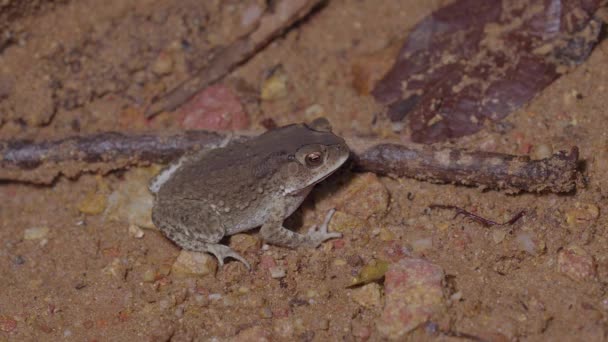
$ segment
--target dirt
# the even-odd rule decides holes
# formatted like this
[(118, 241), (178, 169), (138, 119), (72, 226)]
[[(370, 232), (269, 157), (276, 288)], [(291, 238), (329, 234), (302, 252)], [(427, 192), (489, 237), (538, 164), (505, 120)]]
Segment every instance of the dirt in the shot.
[[(360, 305), (348, 285), (364, 265), (405, 255), (425, 258), (444, 270), (445, 308), (431, 317), (431, 323), (407, 335), (410, 340), (458, 340), (457, 333), (492, 341), (605, 340), (608, 335), (608, 222), (606, 218), (608, 189), (608, 140), (607, 133), (608, 42), (602, 41), (585, 63), (558, 79), (525, 107), (502, 122), (448, 144), (489, 151), (536, 155), (538, 151), (580, 149), (587, 186), (569, 194), (511, 194), (458, 186), (429, 184), (408, 179), (380, 178), (347, 203), (360, 224), (344, 233), (345, 237), (313, 250), (291, 250), (275, 247), (249, 250), (244, 256), (254, 265), (251, 274), (238, 262), (230, 262), (214, 275), (181, 278), (169, 271), (180, 250), (156, 230), (146, 229), (140, 239), (131, 234), (128, 223), (88, 209), (84, 215), (81, 204), (94, 193), (104, 197), (123, 186), (131, 171), (113, 173), (107, 176), (84, 175), (75, 180), (60, 178), (50, 187), (7, 182), (0, 185), (0, 341), (75, 340), (79, 341), (166, 340), (262, 340), (383, 340), (375, 325), (383, 305)], [(19, 39), (0, 41), (0, 139), (25, 138), (41, 139), (113, 130), (122, 132), (179, 129), (178, 119), (167, 112), (149, 121), (143, 119), (144, 106), (151, 97), (169, 89), (204, 64), (205, 54), (243, 34), (234, 15), (250, 4), (266, 2), (149, 0), (135, 2), (82, 0), (25, 7), (21, 15), (0, 16), (5, 26), (19, 33)], [(371, 96), (360, 96), (353, 85), (352, 65), (404, 36), (416, 23), (448, 1), (411, 1), (332, 0), (230, 75), (228, 82), (239, 81), (258, 91), (268, 75), (280, 65), (287, 78), (287, 96), (246, 107), (254, 130), (270, 119), (279, 125), (309, 120), (320, 114), (328, 117), (336, 133), (344, 135), (380, 135), (408, 142), (408, 136), (398, 136)], [(303, 229), (322, 220), (327, 202), (341, 195), (335, 188), (353, 186), (353, 174), (344, 170), (322, 184), (289, 223)], [(513, 226), (486, 227), (448, 211), (428, 209), (431, 204), (455, 205), (500, 222), (525, 209), (526, 215)], [(388, 190), (388, 207), (367, 208), (379, 188)], [(267, 266), (273, 263), (283, 266), (286, 276), (273, 278)], [(171, 66), (161, 59), (171, 56)]]

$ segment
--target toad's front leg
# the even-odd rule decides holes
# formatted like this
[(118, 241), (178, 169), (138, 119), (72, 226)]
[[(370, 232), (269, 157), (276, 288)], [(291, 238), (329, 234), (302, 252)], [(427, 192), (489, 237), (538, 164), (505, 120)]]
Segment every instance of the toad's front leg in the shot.
[(319, 227), (313, 226), (306, 235), (300, 234), (287, 229), (283, 225), (283, 217), (284, 212), (280, 210), (275, 210), (268, 221), (261, 227), (260, 233), (263, 239), (267, 242), (275, 245), (293, 248), (301, 247), (302, 246), (314, 248), (318, 246), (323, 242), (329, 239), (342, 237), (341, 233), (333, 232), (335, 233), (328, 232), (328, 226), (335, 211), (335, 209), (331, 209), (327, 214), (323, 224)]

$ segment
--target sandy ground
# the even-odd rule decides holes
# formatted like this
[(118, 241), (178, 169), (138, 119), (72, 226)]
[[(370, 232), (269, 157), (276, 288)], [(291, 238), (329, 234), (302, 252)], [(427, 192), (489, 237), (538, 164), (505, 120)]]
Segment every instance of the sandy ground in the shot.
[[(464, 333), (491, 341), (527, 340), (605, 340), (608, 333), (608, 252), (607, 243), (608, 149), (607, 122), (608, 42), (599, 43), (588, 61), (547, 88), (526, 108), (507, 117), (508, 130), (486, 130), (452, 143), (457, 146), (517, 154), (536, 153), (541, 145), (554, 151), (579, 146), (588, 186), (568, 195), (542, 194), (505, 195), (499, 192), (340, 172), (315, 190), (291, 224), (295, 229), (321, 222), (326, 205), (341, 198), (335, 189), (348, 187), (373, 193), (372, 188), (389, 196), (355, 196), (350, 207), (341, 209), (360, 224), (344, 230), (344, 238), (313, 250), (290, 250), (271, 246), (260, 250), (256, 231), (229, 242), (237, 247), (249, 241), (256, 247), (245, 254), (255, 267), (251, 273), (235, 261), (207, 276), (182, 276), (171, 271), (180, 250), (157, 231), (145, 228), (143, 238), (126, 220), (83, 208), (94, 197), (103, 199), (138, 179), (149, 178), (154, 170), (132, 170), (101, 177), (85, 175), (73, 180), (62, 178), (47, 187), (5, 182), (0, 187), (0, 341), (72, 340), (77, 341), (171, 340), (261, 340), (383, 340), (375, 325), (385, 305), (380, 281), (379, 297), (346, 287), (363, 266), (393, 256), (394, 251), (426, 259), (444, 270), (445, 307), (431, 315), (433, 325), (419, 328), (405, 337), (414, 340), (451, 340), (449, 333)], [(195, 69), (208, 50), (239, 35), (233, 14), (244, 8), (236, 2), (208, 2), (166, 0), (133, 2), (84, 0), (57, 4), (11, 22), (18, 41), (0, 52), (0, 109), (3, 113), (0, 138), (44, 138), (111, 130), (127, 131), (179, 128), (179, 120), (167, 113), (145, 123), (141, 108), (148, 97), (174, 85)], [(269, 70), (281, 64), (287, 78), (288, 96), (247, 106), (252, 128), (259, 128), (263, 119), (271, 118), (280, 125), (308, 120), (321, 113), (332, 122), (336, 133), (346, 135), (386, 132), (384, 119), (373, 120), (379, 109), (370, 96), (361, 96), (353, 89), (351, 65), (360, 57), (383, 48), (446, 1), (334, 0), (229, 76), (242, 80), (258, 93)], [(505, 220), (522, 209), (528, 213), (511, 227), (487, 228), (461, 217), (452, 220), (452, 213), (426, 209), (432, 203), (455, 204), (496, 220)], [(161, 54), (169, 54), (173, 60), (172, 70), (153, 69)], [(273, 277), (269, 269), (279, 265), (286, 275)], [(379, 208), (368, 208), (370, 198), (381, 202)], [(16, 90), (3, 95), (8, 83)]]

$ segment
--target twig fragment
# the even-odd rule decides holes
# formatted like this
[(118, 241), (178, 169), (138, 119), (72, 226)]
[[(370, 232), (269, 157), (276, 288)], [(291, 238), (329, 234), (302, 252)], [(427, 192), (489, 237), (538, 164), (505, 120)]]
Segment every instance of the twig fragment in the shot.
[[(504, 154), (473, 151), (451, 148), (439, 148), (423, 145), (378, 144), (376, 138), (346, 137), (347, 144), (351, 147), (351, 156), (356, 170), (400, 177), (406, 177), (438, 183), (450, 183), (502, 190), (512, 193), (521, 191), (534, 192), (568, 192), (575, 189), (578, 176), (578, 150), (574, 147), (570, 153), (559, 152), (544, 160), (532, 160), (528, 158)], [(18, 181), (39, 184), (49, 184), (60, 174), (73, 178), (84, 172), (96, 172), (105, 173), (114, 170), (157, 163), (166, 163), (188, 152), (215, 148), (228, 143), (246, 140), (252, 136), (202, 131), (190, 131), (169, 135), (162, 133), (128, 134), (109, 132), (88, 136), (72, 137), (51, 141), (0, 141), (0, 180)]]
[(274, 5), (273, 11), (265, 14), (260, 18), (258, 27), (249, 35), (239, 39), (220, 50), (211, 60), (207, 66), (201, 69), (191, 78), (185, 81), (158, 99), (154, 99), (152, 104), (146, 111), (145, 117), (149, 118), (161, 112), (174, 110), (189, 99), (199, 91), (222, 78), (244, 63), (248, 60), (296, 22), (306, 16), (314, 8), (320, 4), (323, 0), (282, 0)]
[(519, 212), (506, 222), (501, 223), (485, 218), (481, 216), (468, 211), (462, 208), (452, 205), (433, 204), (428, 207), (434, 209), (442, 209), (455, 210), (456, 213), (453, 219), (457, 218), (460, 214), (464, 216), (487, 227), (498, 225), (499, 226), (512, 225), (525, 215), (525, 211), (521, 211)]

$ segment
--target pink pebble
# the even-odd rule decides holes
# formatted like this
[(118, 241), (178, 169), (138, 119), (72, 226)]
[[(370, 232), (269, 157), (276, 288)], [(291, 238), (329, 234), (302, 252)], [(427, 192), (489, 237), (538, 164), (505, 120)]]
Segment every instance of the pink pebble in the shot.
[(385, 337), (392, 340), (402, 340), (405, 335), (430, 319), (432, 315), (440, 310), (444, 304), (444, 300), (442, 283), (444, 276), (442, 268), (423, 259), (405, 258), (396, 263), (390, 265), (385, 277), (385, 289), (386, 299), (383, 312), (377, 323), (377, 327), (380, 333)]
[(223, 130), (241, 130), (249, 127), (249, 118), (237, 96), (229, 87), (220, 84), (208, 87), (200, 92), (180, 108), (181, 127), (185, 129), (198, 129), (222, 131)]
[(261, 255), (259, 266), (263, 269), (269, 269), (277, 266), (276, 262), (272, 256), (267, 255), (263, 255), (262, 257)]

